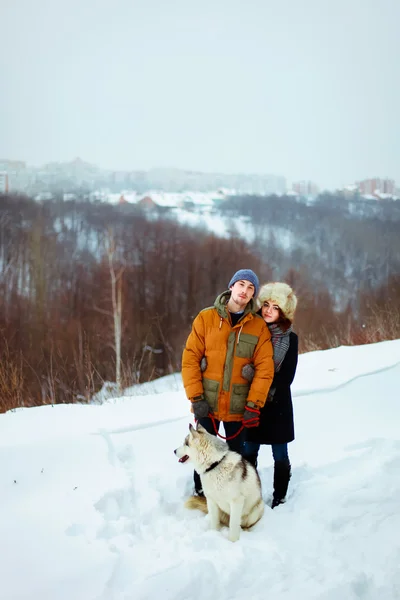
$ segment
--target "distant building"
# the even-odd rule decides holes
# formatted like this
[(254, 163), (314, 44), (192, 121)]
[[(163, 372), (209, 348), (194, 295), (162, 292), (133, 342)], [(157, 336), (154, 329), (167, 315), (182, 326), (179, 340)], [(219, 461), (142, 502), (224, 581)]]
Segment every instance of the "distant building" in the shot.
[(0, 159), (0, 172), (2, 175), (2, 179), (0, 185), (0, 191), (6, 190), (7, 191), (20, 191), (23, 189), (26, 182), (26, 176), (27, 172), (26, 163), (23, 161), (4, 159)]
[(8, 178), (8, 173), (3, 171), (4, 172), (0, 172), (0, 193), (6, 193), (9, 191)]
[(177, 169), (168, 169), (159, 168), (151, 169), (141, 174), (142, 179), (139, 180), (139, 172), (136, 173), (136, 182), (146, 186), (146, 189), (156, 189), (171, 193), (178, 193), (187, 190), (195, 190), (199, 192), (210, 192), (220, 188), (225, 188), (234, 189), (237, 194), (255, 194), (268, 195), (276, 193), (285, 193), (286, 189), (286, 180), (283, 176), (238, 173), (239, 174), (227, 174), (210, 172), (206, 173), (194, 171), (188, 171)]
[(359, 190), (362, 195), (374, 195), (378, 196), (381, 194), (392, 196), (396, 195), (396, 190), (395, 181), (391, 179), (385, 178), (371, 178), (358, 182), (358, 186)]
[(292, 187), (293, 192), (300, 196), (317, 196), (319, 192), (318, 186), (312, 181), (304, 180), (305, 181), (293, 182)]
[(137, 202), (137, 206), (145, 210), (153, 210), (155, 209), (157, 205), (154, 201), (150, 196), (146, 196)]
[(0, 171), (5, 171), (8, 173), (20, 171), (26, 169), (26, 164), (24, 161), (20, 161), (5, 159), (0, 159)]
[(359, 194), (359, 186), (356, 184), (350, 184), (345, 186), (341, 189), (340, 190), (344, 195), (345, 197), (350, 198), (351, 198)]
[[(222, 189), (230, 190), (235, 194), (254, 194), (261, 195), (284, 194), (287, 190), (285, 177), (269, 174), (260, 174), (204, 172), (157, 168), (146, 171), (132, 170), (112, 170), (100, 168), (79, 158), (66, 162), (51, 162), (37, 168), (27, 166), (24, 162), (5, 159), (0, 161), (0, 171), (8, 173), (8, 183), (10, 191), (21, 191), (34, 195), (50, 191), (54, 193), (73, 193), (79, 192), (90, 193), (99, 190), (107, 190), (113, 194), (122, 193), (127, 201), (132, 202), (125, 194), (124, 190), (134, 191), (141, 196), (149, 195), (156, 204), (162, 208), (171, 208), (172, 195), (183, 194), (188, 190), (206, 194)], [(153, 189), (170, 195), (162, 200), (153, 196)], [(180, 197), (179, 202), (188, 202)], [(162, 203), (168, 203), (168, 207)]]

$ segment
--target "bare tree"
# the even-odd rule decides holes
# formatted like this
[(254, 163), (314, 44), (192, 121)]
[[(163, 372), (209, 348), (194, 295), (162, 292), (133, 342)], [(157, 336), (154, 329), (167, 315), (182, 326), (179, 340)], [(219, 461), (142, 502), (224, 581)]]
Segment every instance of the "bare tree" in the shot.
[(116, 250), (115, 237), (113, 231), (109, 228), (105, 241), (109, 267), (111, 286), (112, 313), (114, 328), (114, 344), (115, 354), (116, 376), (116, 384), (119, 393), (121, 390), (121, 351), (122, 329), (122, 277), (124, 270), (124, 266), (116, 267), (114, 263), (116, 256)]

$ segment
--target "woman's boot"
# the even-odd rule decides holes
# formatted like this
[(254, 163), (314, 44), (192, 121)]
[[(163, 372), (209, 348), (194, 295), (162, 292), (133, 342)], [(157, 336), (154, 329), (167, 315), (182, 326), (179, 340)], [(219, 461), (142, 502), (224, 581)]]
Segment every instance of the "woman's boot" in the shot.
[(285, 502), (285, 498), (287, 491), (291, 474), (291, 466), (289, 460), (285, 461), (276, 461), (274, 464), (274, 489), (272, 502), (271, 507), (272, 509), (281, 504)]

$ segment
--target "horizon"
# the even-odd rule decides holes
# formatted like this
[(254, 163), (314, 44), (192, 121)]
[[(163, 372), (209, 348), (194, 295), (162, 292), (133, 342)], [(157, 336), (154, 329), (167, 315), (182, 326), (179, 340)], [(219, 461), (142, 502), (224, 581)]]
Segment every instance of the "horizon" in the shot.
[(193, 169), (173, 166), (153, 166), (146, 169), (141, 169), (132, 167), (125, 169), (120, 168), (114, 169), (107, 166), (97, 164), (80, 156), (75, 155), (74, 158), (63, 160), (51, 160), (45, 163), (37, 164), (29, 163), (23, 159), (9, 158), (0, 158), (0, 162), (21, 162), (25, 164), (25, 168), (39, 169), (51, 165), (66, 165), (80, 162), (84, 164), (100, 170), (115, 172), (125, 172), (129, 173), (159, 171), (175, 171), (183, 173), (193, 173), (203, 175), (248, 176), (263, 177), (268, 176), (285, 179), (287, 186), (287, 191), (290, 191), (291, 184), (305, 182), (309, 181), (318, 185), (319, 192), (328, 191), (337, 191), (351, 185), (359, 183), (366, 180), (380, 179), (385, 180), (393, 180), (397, 190), (399, 182), (389, 174), (379, 174), (375, 173), (366, 175), (360, 179), (354, 179), (345, 183), (341, 186), (332, 188), (321, 186), (316, 180), (308, 180), (305, 178), (297, 180), (292, 180), (283, 173), (262, 172), (250, 171), (223, 171), (201, 171)]

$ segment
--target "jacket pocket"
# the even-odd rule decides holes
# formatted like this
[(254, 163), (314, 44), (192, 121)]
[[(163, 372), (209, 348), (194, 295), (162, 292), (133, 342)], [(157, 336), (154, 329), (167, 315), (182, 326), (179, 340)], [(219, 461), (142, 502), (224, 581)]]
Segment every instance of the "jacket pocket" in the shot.
[(249, 384), (233, 384), (232, 389), (230, 407), (230, 412), (234, 414), (243, 414), (245, 405), (246, 404), (250, 386)]
[(236, 357), (251, 359), (253, 356), (254, 350), (259, 340), (258, 336), (253, 335), (245, 333), (239, 335), (239, 340), (236, 346)]
[(209, 379), (203, 377), (203, 384), (204, 396), (211, 409), (214, 411), (217, 411), (218, 403), (219, 382)]

